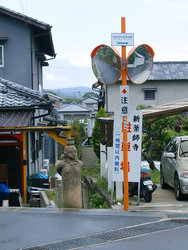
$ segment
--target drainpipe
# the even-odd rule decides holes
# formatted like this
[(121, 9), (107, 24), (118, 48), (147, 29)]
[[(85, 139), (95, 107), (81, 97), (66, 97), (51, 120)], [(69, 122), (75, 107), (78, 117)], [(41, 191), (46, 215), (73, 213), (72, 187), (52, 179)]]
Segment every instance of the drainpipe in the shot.
[(31, 88), (34, 89), (34, 53), (33, 42), (33, 38), (32, 31), (30, 31), (30, 39), (31, 49), (30, 47), (31, 51)]

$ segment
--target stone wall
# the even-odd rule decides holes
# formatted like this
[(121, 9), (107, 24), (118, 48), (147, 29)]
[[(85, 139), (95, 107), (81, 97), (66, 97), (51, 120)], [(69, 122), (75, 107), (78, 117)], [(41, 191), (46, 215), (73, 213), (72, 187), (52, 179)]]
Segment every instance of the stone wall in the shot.
[(82, 147), (82, 158), (83, 166), (86, 167), (91, 167), (95, 166), (98, 161), (99, 161), (94, 151), (93, 150), (93, 149), (92, 145), (85, 145), (83, 146)]

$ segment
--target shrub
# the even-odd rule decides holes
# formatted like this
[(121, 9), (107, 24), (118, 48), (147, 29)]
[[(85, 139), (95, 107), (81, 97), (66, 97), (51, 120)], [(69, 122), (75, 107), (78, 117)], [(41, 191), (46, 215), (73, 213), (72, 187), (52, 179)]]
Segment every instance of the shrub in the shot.
[(104, 199), (100, 194), (96, 193), (92, 195), (91, 193), (89, 196), (89, 207), (92, 208), (108, 208), (108, 206), (106, 202), (105, 203)]
[(103, 107), (101, 107), (99, 111), (96, 115), (95, 118), (96, 118), (95, 122), (95, 126), (94, 126), (92, 135), (93, 147), (95, 153), (98, 158), (100, 159), (100, 128), (99, 121), (96, 119), (100, 117), (105, 117), (106, 115), (106, 113)]

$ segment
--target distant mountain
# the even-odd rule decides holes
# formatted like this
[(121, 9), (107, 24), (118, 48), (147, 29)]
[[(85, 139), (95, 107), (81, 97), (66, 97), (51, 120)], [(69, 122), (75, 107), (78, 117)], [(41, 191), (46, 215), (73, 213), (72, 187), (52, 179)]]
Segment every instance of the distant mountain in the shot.
[(50, 89), (53, 91), (59, 96), (66, 98), (67, 97), (72, 97), (81, 98), (84, 94), (88, 92), (92, 92), (97, 93), (90, 88), (88, 87), (82, 87), (82, 86), (80, 87), (65, 88), (57, 89)]

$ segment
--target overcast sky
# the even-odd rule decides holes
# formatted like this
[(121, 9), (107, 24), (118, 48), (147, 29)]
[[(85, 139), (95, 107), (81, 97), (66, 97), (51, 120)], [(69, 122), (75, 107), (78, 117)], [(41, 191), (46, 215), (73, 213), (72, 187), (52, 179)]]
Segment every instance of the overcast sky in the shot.
[(134, 37), (135, 45), (145, 43), (150, 45), (155, 52), (154, 61), (184, 61), (188, 60), (188, 0), (0, 0), (0, 5), (45, 22), (53, 26), (52, 31), (54, 45), (57, 56), (55, 60), (50, 61), (50, 67), (44, 67), (44, 87), (50, 89), (55, 88), (59, 88), (84, 86), (91, 87), (96, 80), (92, 72), (90, 55), (92, 50), (98, 45), (103, 44), (111, 45), (111, 33), (116, 33), (121, 32), (121, 17), (126, 17), (126, 33), (134, 33)]

